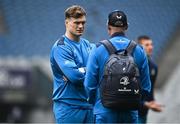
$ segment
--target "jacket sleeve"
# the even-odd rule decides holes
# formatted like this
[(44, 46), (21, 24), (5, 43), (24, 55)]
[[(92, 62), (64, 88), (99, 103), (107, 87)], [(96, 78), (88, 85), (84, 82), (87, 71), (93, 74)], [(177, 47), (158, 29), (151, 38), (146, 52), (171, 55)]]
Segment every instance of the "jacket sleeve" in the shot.
[(141, 66), (142, 64), (140, 71), (140, 77), (142, 89), (147, 92), (150, 92), (151, 88), (151, 84), (149, 70), (148, 61), (146, 55), (143, 55), (142, 59), (142, 63)]
[(140, 70), (140, 76), (141, 74), (140, 78), (141, 84), (142, 91), (141, 89), (142, 95), (142, 99), (141, 104), (144, 108), (145, 101), (147, 101), (147, 99), (152, 95), (150, 94), (151, 88), (151, 83), (149, 69), (148, 61), (145, 53), (143, 58), (142, 56), (143, 60), (142, 58), (143, 62), (142, 60), (142, 66)]
[(134, 52), (135, 58), (136, 58), (136, 62), (137, 62), (140, 73), (140, 78), (141, 90), (142, 96), (141, 107), (145, 106), (144, 105), (145, 100), (146, 102), (146, 98), (148, 98), (150, 96), (151, 84), (149, 70), (148, 60), (145, 52), (144, 49), (139, 46), (136, 47), (136, 52)]
[(78, 68), (75, 62), (73, 55), (73, 50), (67, 46), (65, 45), (59, 45), (54, 51), (54, 58), (59, 67), (65, 76), (70, 82), (76, 85), (83, 85), (84, 77), (85, 77), (85, 73), (81, 72)]
[(138, 45), (135, 50), (134, 54), (136, 63), (137, 63), (140, 73), (140, 82), (142, 94), (143, 95), (147, 96), (150, 95), (151, 85), (149, 70), (148, 61), (146, 54), (143, 48)]
[(98, 80), (99, 75), (98, 70), (99, 72), (99, 68), (96, 55), (96, 48), (94, 48), (91, 53), (89, 57), (89, 60), (87, 64), (87, 68), (86, 73), (84, 85), (89, 96), (89, 101), (92, 105), (93, 104), (95, 103), (96, 91), (98, 85), (99, 79)]

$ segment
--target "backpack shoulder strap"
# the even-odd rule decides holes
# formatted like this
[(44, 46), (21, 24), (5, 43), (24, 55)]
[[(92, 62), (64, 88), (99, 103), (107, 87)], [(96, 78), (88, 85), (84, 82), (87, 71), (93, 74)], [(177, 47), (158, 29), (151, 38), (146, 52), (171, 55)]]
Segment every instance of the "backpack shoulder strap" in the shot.
[(137, 46), (137, 43), (134, 41), (130, 41), (130, 42), (127, 48), (126, 49), (127, 53), (128, 52), (131, 56), (133, 52), (135, 47)]
[(110, 55), (115, 53), (116, 51), (116, 49), (113, 45), (109, 40), (104, 40), (99, 42), (104, 45)]

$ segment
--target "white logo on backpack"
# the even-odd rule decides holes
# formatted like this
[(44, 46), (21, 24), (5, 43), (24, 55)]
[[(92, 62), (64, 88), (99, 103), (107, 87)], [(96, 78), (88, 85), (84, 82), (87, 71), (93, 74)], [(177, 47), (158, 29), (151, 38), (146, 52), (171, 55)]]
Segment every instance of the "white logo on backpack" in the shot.
[(120, 84), (127, 85), (131, 82), (127, 82), (130, 80), (129, 79), (126, 75), (124, 78), (123, 76), (120, 80)]

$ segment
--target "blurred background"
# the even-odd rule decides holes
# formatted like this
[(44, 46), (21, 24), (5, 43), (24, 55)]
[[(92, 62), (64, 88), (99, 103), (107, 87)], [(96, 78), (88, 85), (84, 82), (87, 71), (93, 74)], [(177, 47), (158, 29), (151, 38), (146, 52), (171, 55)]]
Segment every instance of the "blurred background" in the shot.
[(127, 36), (134, 41), (140, 35), (148, 35), (154, 40), (154, 46), (153, 59), (158, 63), (159, 69), (158, 79), (156, 83), (155, 96), (158, 102), (165, 105), (163, 113), (157, 113), (150, 111), (148, 118), (148, 122), (157, 123), (180, 123), (180, 82), (179, 78), (180, 74), (180, 0), (97, 0), (18, 0), (0, 0), (0, 122), (16, 123), (17, 122), (33, 123), (54, 122), (52, 111), (52, 103), (51, 99), (52, 89), (52, 76), (49, 61), (49, 56), (50, 50), (54, 42), (65, 32), (64, 19), (64, 10), (71, 5), (78, 4), (84, 7), (87, 12), (87, 19), (86, 30), (83, 37), (94, 43), (98, 42), (100, 40), (107, 39), (108, 35), (106, 31), (106, 22), (108, 13), (116, 9), (122, 10), (127, 14), (129, 25)]

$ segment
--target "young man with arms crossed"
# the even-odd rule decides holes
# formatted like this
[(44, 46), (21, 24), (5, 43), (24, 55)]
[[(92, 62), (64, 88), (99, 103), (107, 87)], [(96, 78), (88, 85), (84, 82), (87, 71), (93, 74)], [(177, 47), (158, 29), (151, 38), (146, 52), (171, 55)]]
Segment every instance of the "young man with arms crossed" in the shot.
[(92, 105), (88, 103), (88, 98), (83, 84), (85, 75), (85, 69), (91, 48), (89, 41), (79, 37), (83, 34), (86, 21), (86, 13), (82, 6), (74, 5), (66, 9), (65, 14), (65, 23), (66, 31), (64, 35), (58, 40), (57, 40), (52, 48), (50, 58), (51, 66), (54, 80), (53, 85), (53, 110), (55, 117), (57, 123), (91, 123), (93, 120), (92, 109)]

